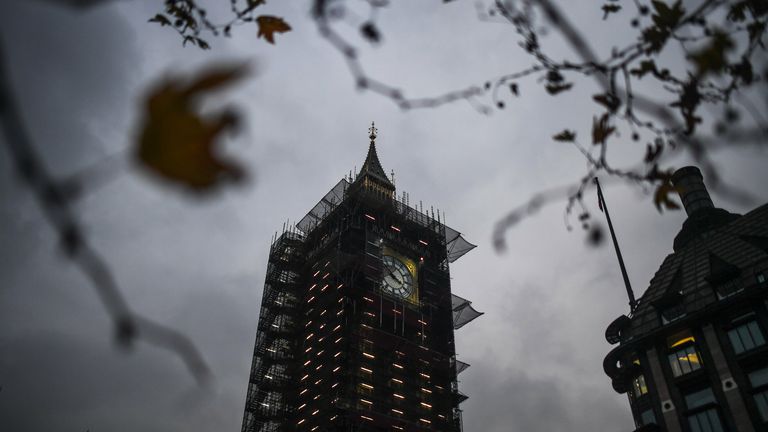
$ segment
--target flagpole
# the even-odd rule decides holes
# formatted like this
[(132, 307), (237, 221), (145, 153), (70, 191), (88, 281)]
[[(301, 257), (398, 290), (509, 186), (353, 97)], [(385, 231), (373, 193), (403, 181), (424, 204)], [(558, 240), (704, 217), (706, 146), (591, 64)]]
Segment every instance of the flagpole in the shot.
[(634, 311), (637, 304), (630, 282), (619, 246), (618, 242), (611, 220), (607, 206), (605, 202), (598, 178), (594, 177), (594, 182), (596, 186), (598, 195), (598, 203), (601, 211), (605, 213), (606, 218), (609, 229), (623, 278), (628, 298), (629, 299), (630, 311)]

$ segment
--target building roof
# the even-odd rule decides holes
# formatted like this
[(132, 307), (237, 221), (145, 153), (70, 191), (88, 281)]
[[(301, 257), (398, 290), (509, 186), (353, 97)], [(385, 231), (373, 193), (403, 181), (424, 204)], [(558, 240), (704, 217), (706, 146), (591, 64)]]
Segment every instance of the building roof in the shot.
[(719, 209), (714, 218), (719, 220), (717, 224), (709, 222), (701, 223), (707, 227), (691, 228), (692, 223), (699, 223), (691, 217), (684, 223), (681, 233), (686, 237), (684, 242), (676, 242), (675, 252), (667, 256), (654, 276), (632, 315), (629, 331), (625, 336), (636, 337), (647, 334), (662, 326), (659, 314), (664, 308), (674, 305), (683, 306), (686, 315), (691, 315), (719, 302), (715, 288), (722, 284), (733, 282), (743, 288), (755, 284), (755, 267), (768, 261), (768, 203), (742, 216), (731, 214)]

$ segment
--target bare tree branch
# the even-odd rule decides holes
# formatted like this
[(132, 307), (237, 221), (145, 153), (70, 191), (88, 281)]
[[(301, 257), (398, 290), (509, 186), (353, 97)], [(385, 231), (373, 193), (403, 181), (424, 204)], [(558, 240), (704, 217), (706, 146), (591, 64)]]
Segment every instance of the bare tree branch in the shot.
[(37, 155), (14, 100), (11, 89), (11, 84), (0, 43), (0, 126), (5, 136), (5, 143), (18, 176), (31, 190), (48, 222), (57, 234), (60, 246), (71, 261), (90, 281), (112, 320), (117, 342), (127, 347), (140, 338), (174, 352), (180, 357), (201, 385), (210, 379), (211, 374), (206, 362), (192, 342), (183, 334), (134, 313), (128, 305), (105, 259), (92, 248), (85, 235), (80, 221), (70, 204), (73, 198), (71, 183), (58, 181), (49, 173)]

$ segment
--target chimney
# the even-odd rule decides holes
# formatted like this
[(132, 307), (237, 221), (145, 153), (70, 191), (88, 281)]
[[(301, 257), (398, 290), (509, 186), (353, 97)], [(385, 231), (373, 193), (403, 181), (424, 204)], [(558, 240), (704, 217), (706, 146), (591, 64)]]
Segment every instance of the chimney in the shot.
[(700, 170), (694, 166), (688, 166), (679, 169), (673, 174), (671, 180), (678, 192), (687, 213), (689, 217), (701, 209), (705, 209), (714, 208), (714, 205), (703, 181), (703, 177)]

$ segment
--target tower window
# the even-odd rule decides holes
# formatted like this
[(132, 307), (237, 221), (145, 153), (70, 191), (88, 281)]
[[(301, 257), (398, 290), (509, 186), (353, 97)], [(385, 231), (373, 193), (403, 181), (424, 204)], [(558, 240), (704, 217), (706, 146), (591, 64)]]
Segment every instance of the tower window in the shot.
[(685, 402), (689, 411), (687, 417), (691, 432), (723, 432), (723, 426), (717, 408), (716, 399), (710, 387), (705, 389), (690, 393), (685, 396)]
[(754, 393), (754, 399), (760, 415), (763, 422), (768, 422), (768, 367), (766, 367), (747, 374)]
[(739, 354), (750, 350), (754, 348), (765, 344), (765, 339), (756, 321), (752, 320), (742, 324), (728, 331), (729, 338), (736, 354)]

